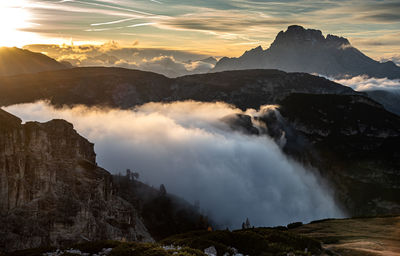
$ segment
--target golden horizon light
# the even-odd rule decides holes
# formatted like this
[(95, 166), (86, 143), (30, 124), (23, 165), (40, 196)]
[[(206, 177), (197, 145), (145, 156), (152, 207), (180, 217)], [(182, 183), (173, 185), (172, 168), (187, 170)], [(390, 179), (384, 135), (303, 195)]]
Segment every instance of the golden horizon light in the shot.
[(10, 1), (0, 1), (0, 32), (2, 36), (0, 38), (0, 46), (14, 47), (13, 46), (21, 47), (28, 42), (32, 40), (36, 40), (38, 36), (33, 33), (24, 31), (23, 30), (31, 27), (35, 25), (29, 21), (31, 17), (30, 13), (25, 7), (28, 3), (24, 0), (14, 0)]

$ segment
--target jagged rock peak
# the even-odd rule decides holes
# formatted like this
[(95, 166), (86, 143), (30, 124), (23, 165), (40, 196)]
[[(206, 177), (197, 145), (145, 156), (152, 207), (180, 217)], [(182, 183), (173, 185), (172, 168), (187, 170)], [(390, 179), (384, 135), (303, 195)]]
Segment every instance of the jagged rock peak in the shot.
[(263, 51), (263, 48), (260, 46), (257, 47), (247, 51), (242, 55), (244, 56), (258, 56), (263, 53), (264, 49)]
[(263, 50), (262, 46), (257, 46), (259, 47), (254, 48), (247, 52), (262, 52)]
[(314, 44), (318, 43), (325, 44), (331, 44), (335, 46), (348, 45), (351, 43), (345, 38), (329, 34), (326, 39), (320, 30), (310, 29), (305, 29), (304, 27), (297, 25), (290, 25), (286, 31), (280, 31), (271, 46), (272, 47), (276, 47), (281, 45), (296, 44), (310, 44), (308, 43)]
[(328, 34), (326, 38), (326, 40), (328, 43), (332, 43), (340, 45), (350, 45), (350, 43), (347, 38), (337, 36), (335, 35)]

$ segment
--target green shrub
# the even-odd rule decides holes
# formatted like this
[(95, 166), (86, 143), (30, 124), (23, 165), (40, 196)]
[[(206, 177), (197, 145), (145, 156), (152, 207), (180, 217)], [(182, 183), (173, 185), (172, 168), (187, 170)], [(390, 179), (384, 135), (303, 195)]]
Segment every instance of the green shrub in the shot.
[(158, 244), (144, 243), (122, 243), (114, 248), (108, 256), (170, 256), (174, 255), (179, 256), (205, 256), (205, 254), (198, 250), (187, 247), (183, 247), (179, 249), (174, 249), (166, 250)]
[[(296, 255), (309, 255), (319, 253), (321, 249), (321, 245), (318, 241), (292, 233), (288, 231), (284, 231), (272, 228), (256, 228), (254, 229), (238, 230), (231, 232), (227, 230), (210, 232), (204, 231), (198, 231), (181, 234), (170, 237), (163, 240), (162, 243), (167, 245), (172, 244), (176, 246), (186, 246), (197, 249), (202, 251), (206, 248), (213, 246), (217, 249), (218, 255), (222, 255), (227, 252), (232, 253), (232, 247), (236, 249), (242, 254), (255, 255), (285, 255), (290, 252), (296, 252)], [(305, 248), (308, 248), (308, 253), (303, 252)]]
[(88, 242), (77, 244), (71, 247), (72, 248), (80, 250), (82, 252), (93, 254), (101, 252), (103, 249), (104, 248), (114, 248), (121, 244), (122, 243), (118, 241), (114, 241), (106, 240), (104, 241), (98, 241)]
[(35, 248), (23, 250), (21, 250), (5, 254), (8, 256), (42, 256), (43, 253), (49, 252), (57, 250), (57, 248), (53, 247), (38, 247), (40, 248)]
[(304, 224), (301, 222), (293, 222), (295, 223), (291, 223), (287, 225), (288, 230), (289, 229), (293, 229), (301, 226)]

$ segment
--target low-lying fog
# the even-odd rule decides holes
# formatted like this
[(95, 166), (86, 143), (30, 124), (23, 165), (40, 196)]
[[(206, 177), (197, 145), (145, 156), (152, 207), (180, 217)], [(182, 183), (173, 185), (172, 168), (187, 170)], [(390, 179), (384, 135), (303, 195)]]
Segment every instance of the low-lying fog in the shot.
[[(171, 104), (149, 103), (132, 110), (112, 110), (81, 107), (55, 109), (44, 102), (9, 106), (5, 110), (18, 116), (24, 120), (46, 121), (56, 118), (61, 118), (73, 123), (76, 130), (95, 144), (98, 164), (113, 173), (124, 172), (128, 168), (138, 172), (141, 180), (157, 187), (163, 183), (169, 192), (181, 196), (191, 203), (199, 199), (201, 208), (218, 223), (237, 229), (248, 216), (252, 225), (259, 226), (285, 225), (296, 220), (305, 222), (317, 219), (343, 216), (326, 187), (313, 175), (302, 166), (288, 159), (271, 139), (265, 136), (251, 136), (230, 130), (220, 119), (226, 115), (243, 112), (223, 103), (175, 102)], [(248, 110), (247, 114), (256, 114), (255, 110)]]
[(331, 79), (338, 83), (343, 85), (348, 86), (357, 91), (383, 90), (399, 93), (400, 95), (400, 79), (377, 78), (365, 76), (357, 76), (352, 78), (344, 79), (339, 79), (337, 80)]

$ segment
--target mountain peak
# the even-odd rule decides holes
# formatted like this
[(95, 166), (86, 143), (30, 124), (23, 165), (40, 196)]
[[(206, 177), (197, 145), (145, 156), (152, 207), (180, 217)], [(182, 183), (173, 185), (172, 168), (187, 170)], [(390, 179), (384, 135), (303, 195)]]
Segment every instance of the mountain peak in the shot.
[(262, 46), (258, 46), (255, 48), (253, 48), (245, 52), (245, 54), (248, 53), (259, 53), (263, 52), (263, 50)]
[(257, 56), (262, 54), (264, 50), (262, 50), (264, 49), (260, 46), (257, 47), (247, 51), (242, 55), (245, 56), (250, 57), (253, 56)]
[(286, 32), (295, 32), (303, 31), (307, 30), (303, 27), (299, 25), (292, 25), (288, 26), (288, 27)]
[(331, 43), (339, 45), (350, 45), (350, 43), (347, 38), (337, 36), (335, 35), (328, 34), (326, 38), (326, 42), (329, 43)]
[(261, 68), (266, 69), (277, 69), (289, 72), (297, 72), (316, 73), (331, 77), (338, 77), (366, 75), (380, 78), (387, 77), (392, 79), (400, 77), (400, 68), (392, 63), (380, 63), (365, 55), (362, 52), (351, 46), (349, 40), (343, 37), (329, 34), (325, 37), (320, 30), (312, 29), (308, 29), (298, 25), (291, 25), (284, 31), (280, 31), (271, 45), (268, 49), (264, 50), (260, 47), (246, 51), (240, 58), (222, 58), (215, 66), (214, 71)]
[(43, 54), (39, 53), (32, 52), (28, 50), (22, 49), (15, 47), (0, 47), (0, 76), (5, 76), (21, 74), (34, 73), (46, 71), (66, 69), (69, 68), (51, 58)]
[(325, 38), (320, 30), (312, 29), (305, 29), (304, 27), (297, 25), (290, 25), (285, 32), (283, 31), (279, 32), (271, 46), (272, 47), (284, 46), (296, 44), (309, 44), (313, 46), (317, 44), (325, 45), (331, 47), (339, 47), (343, 45), (350, 45), (350, 42), (346, 38), (333, 35), (329, 34)]
[(316, 42), (324, 42), (325, 38), (320, 30), (310, 29), (305, 29), (304, 27), (297, 25), (290, 25), (285, 32), (281, 31), (279, 32), (271, 46), (271, 47), (283, 45), (288, 45), (302, 43), (309, 43), (313, 44)]

